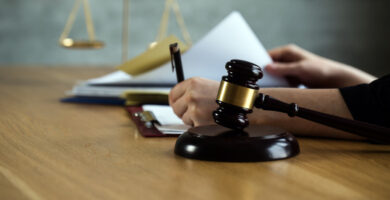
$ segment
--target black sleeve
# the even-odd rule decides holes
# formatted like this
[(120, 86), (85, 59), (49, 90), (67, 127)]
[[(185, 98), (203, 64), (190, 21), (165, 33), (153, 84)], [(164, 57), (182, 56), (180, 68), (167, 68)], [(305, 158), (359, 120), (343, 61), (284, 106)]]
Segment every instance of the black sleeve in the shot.
[(368, 84), (363, 84), (355, 86), (342, 88), (339, 89), (341, 94), (343, 97), (354, 119), (387, 127), (390, 127), (390, 74), (389, 74)]

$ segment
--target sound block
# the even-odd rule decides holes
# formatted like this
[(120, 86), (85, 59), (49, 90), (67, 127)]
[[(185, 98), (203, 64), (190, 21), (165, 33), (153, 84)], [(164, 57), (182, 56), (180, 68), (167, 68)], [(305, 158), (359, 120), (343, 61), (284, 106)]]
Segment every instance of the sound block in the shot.
[(229, 162), (248, 162), (267, 161), (284, 159), (292, 157), (300, 153), (299, 144), (293, 135), (282, 129), (276, 127), (252, 125), (241, 131), (229, 129), (218, 125), (209, 125), (191, 128), (177, 139), (174, 151), (177, 155), (192, 159)]

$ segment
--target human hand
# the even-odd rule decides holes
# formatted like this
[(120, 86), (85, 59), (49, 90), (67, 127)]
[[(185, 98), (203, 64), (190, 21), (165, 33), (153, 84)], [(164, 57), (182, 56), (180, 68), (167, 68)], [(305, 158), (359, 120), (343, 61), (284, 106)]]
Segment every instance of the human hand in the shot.
[(184, 123), (189, 125), (196, 126), (202, 125), (213, 124), (214, 122), (212, 117), (212, 113), (217, 107), (215, 100), (216, 99), (219, 86), (219, 82), (201, 78), (190, 78), (178, 84), (170, 91), (169, 98), (169, 103), (173, 109), (176, 115), (182, 119)]
[(330, 60), (319, 56), (305, 50), (295, 45), (289, 45), (281, 47), (269, 51), (270, 55), (275, 62), (264, 67), (266, 71), (273, 75), (280, 76), (284, 76), (295, 84), (303, 84), (311, 88), (334, 88), (345, 87), (364, 83), (368, 83), (376, 79), (375, 77), (362, 71), (347, 65)]

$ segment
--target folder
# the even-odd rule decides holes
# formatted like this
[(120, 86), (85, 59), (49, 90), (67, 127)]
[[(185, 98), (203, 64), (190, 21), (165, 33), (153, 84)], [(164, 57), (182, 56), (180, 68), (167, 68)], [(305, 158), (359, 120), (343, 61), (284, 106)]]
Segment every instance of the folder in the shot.
[(126, 101), (127, 100), (119, 97), (97, 97), (79, 96), (70, 96), (72, 97), (67, 97), (60, 99), (60, 102), (67, 103), (75, 103), (94, 104), (113, 105), (120, 106), (124, 105)]
[(136, 90), (127, 90), (118, 97), (114, 96), (75, 96), (67, 97), (60, 99), (61, 102), (68, 103), (76, 103), (95, 104), (114, 105), (121, 106), (125, 105), (126, 106), (132, 106), (145, 104), (149, 104), (168, 105), (168, 97), (169, 91), (168, 89), (164, 90), (165, 89), (157, 90)]
[(145, 91), (133, 90), (129, 90), (124, 92), (124, 93), (120, 96), (126, 100), (125, 103), (126, 106), (130, 106), (146, 104), (168, 105), (168, 98), (169, 90), (153, 91)]
[(117, 67), (119, 69), (133, 76), (141, 74), (154, 69), (162, 65), (167, 62), (170, 58), (170, 54), (168, 46), (173, 43), (178, 43), (184, 53), (189, 47), (189, 46), (182, 42), (174, 35), (170, 35), (152, 47), (148, 48), (145, 52), (126, 62)]

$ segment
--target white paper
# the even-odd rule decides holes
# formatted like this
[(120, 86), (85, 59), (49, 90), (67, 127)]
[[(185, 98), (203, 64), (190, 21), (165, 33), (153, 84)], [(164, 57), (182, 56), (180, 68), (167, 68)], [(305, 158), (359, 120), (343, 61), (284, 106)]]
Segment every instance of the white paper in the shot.
[(120, 97), (124, 92), (129, 91), (143, 91), (160, 93), (163, 92), (169, 92), (171, 88), (169, 87), (157, 87), (159, 88), (153, 87), (127, 87), (121, 86), (117, 87), (113, 86), (96, 86), (85, 84), (80, 84), (82, 85), (78, 85), (68, 92), (68, 95), (86, 96), (93, 97)]
[[(232, 59), (239, 59), (248, 61), (256, 64), (262, 67), (272, 62), (272, 60), (254, 33), (239, 12), (232, 12), (221, 22), (185, 53), (183, 54), (182, 59), (183, 67), (185, 78), (188, 78), (197, 76), (220, 81), (222, 76), (227, 74), (225, 68), (225, 64)], [(108, 75), (99, 78), (88, 80), (88, 83), (110, 83), (110, 82), (126, 84), (133, 83), (155, 83), (174, 84), (177, 82), (175, 74), (172, 72), (170, 63), (163, 64), (163, 66), (149, 72), (133, 77), (121, 71), (114, 72)], [(271, 76), (264, 71), (264, 76), (258, 83), (261, 87), (288, 86), (287, 81), (281, 78)]]
[(170, 106), (162, 105), (144, 105), (142, 106), (144, 111), (151, 111), (155, 116), (160, 125), (155, 125), (156, 128), (161, 132), (165, 134), (182, 134), (192, 126), (185, 125), (181, 119), (177, 117)]
[(131, 75), (126, 73), (123, 71), (119, 70), (108, 74), (101, 77), (90, 79), (85, 82), (87, 84), (104, 84), (121, 83), (125, 83), (132, 79), (132, 77)]

